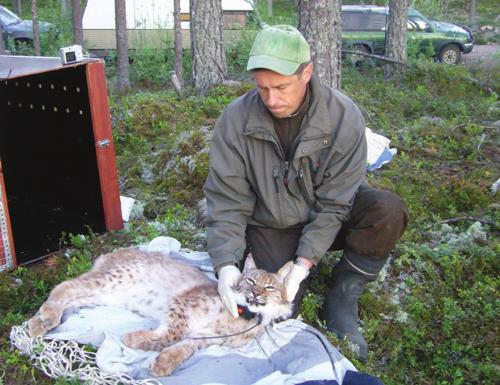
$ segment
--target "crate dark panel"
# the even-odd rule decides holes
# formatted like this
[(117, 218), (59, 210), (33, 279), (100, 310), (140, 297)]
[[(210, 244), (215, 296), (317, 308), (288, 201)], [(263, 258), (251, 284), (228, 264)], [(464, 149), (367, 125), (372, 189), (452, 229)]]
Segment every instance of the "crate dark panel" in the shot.
[[(11, 70), (9, 78), (0, 80), (0, 114), (2, 121), (0, 128), (0, 156), (15, 253), (18, 264), (26, 263), (58, 250), (62, 233), (86, 233), (90, 230), (100, 233), (122, 227), (116, 171), (103, 66), (102, 61), (91, 61), (64, 67), (54, 60), (55, 68), (49, 69), (36, 62), (37, 58), (31, 58), (34, 62), (33, 69), (35, 73), (17, 73)], [(29, 66), (11, 66), (25, 72), (30, 70)], [(0, 64), (0, 76), (5, 76), (5, 62), (3, 69)]]

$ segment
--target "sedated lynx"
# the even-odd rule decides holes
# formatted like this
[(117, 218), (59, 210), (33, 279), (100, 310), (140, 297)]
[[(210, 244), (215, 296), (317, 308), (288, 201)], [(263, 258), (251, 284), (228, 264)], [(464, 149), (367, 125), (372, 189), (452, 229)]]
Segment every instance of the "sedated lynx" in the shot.
[[(124, 335), (123, 341), (128, 347), (146, 350), (161, 351), (149, 369), (154, 376), (165, 376), (171, 373), (198, 349), (211, 345), (242, 346), (259, 334), (267, 324), (278, 318), (288, 318), (292, 312), (292, 305), (285, 298), (283, 279), (293, 265), (291, 261), (274, 274), (257, 269), (251, 256), (246, 259), (242, 277), (236, 288), (238, 304), (247, 306), (250, 311), (257, 314), (255, 318), (248, 320), (241, 317), (234, 319), (226, 309), (219, 298), (216, 283), (196, 268), (159, 253), (143, 252), (133, 248), (119, 250), (99, 257), (90, 271), (76, 278), (61, 283), (52, 290), (47, 300), (28, 323), (29, 332), (32, 337), (42, 335), (59, 324), (64, 310), (70, 308), (99, 305), (118, 306), (161, 321), (157, 329), (130, 332)], [(206, 338), (220, 336), (222, 338)]]

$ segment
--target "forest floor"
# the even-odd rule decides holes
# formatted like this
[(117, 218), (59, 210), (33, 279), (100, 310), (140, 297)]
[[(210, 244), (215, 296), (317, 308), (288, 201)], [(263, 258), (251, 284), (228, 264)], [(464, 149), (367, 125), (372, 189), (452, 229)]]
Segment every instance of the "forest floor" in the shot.
[(470, 54), (466, 54), (462, 56), (462, 63), (466, 66), (470, 67), (474, 67), (480, 65), (486, 68), (492, 68), (496, 64), (500, 63), (500, 45), (496, 44), (486, 44), (484, 45), (475, 45), (472, 52)]

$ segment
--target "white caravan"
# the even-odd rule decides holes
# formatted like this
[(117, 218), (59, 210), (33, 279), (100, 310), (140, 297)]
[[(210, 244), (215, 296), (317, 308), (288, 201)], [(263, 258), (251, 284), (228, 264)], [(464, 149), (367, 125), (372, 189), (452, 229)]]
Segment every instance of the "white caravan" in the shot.
[[(172, 47), (174, 34), (173, 0), (126, 0), (128, 40), (130, 49), (148, 47), (163, 48)], [(116, 48), (114, 0), (88, 0), (83, 17), (84, 47), (90, 50), (107, 50)], [(245, 25), (247, 15), (252, 9), (252, 1), (242, 0), (222, 0), (222, 6), (224, 14), (224, 37), (226, 41), (233, 41), (238, 38), (240, 29)], [(186, 49), (190, 47), (189, 23), (190, 17), (189, 8), (189, 0), (181, 0), (181, 23), (183, 44)]]

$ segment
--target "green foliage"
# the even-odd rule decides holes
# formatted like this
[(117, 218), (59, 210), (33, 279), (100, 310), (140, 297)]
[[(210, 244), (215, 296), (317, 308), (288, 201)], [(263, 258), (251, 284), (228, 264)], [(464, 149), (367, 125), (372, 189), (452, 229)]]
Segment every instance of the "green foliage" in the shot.
[[(499, 193), (492, 195), (490, 188), (499, 176), (500, 134), (495, 124), (500, 118), (498, 97), (470, 80), (471, 75), (498, 89), (500, 71), (475, 68), (472, 73), (462, 66), (444, 66), (414, 55), (405, 73), (395, 81), (384, 81), (382, 68), (373, 66), (360, 72), (351, 67), (343, 67), (343, 91), (359, 104), (370, 128), (388, 137), (398, 153), (394, 160), (368, 176), (371, 184), (394, 191), (404, 199), (410, 211), (410, 226), (394, 252), (394, 260), (361, 298), (360, 308), (363, 332), (369, 343), (370, 351), (367, 363), (358, 362), (352, 355), (347, 344), (325, 330), (321, 312), (332, 268), (341, 253), (329, 253), (310, 274), (302, 309), (303, 320), (322, 331), (358, 369), (379, 376), (387, 385), (406, 384), (494, 384), (499, 379), (497, 337), (500, 241), (497, 233), (500, 226)], [(79, 380), (66, 379), (50, 380), (33, 367), (29, 360), (9, 349), (8, 338), (9, 329), (30, 317), (46, 298), (52, 287), (63, 280), (88, 271), (94, 258), (115, 248), (144, 243), (158, 236), (172, 236), (191, 249), (206, 249), (204, 229), (198, 222), (195, 205), (202, 196), (202, 186), (207, 175), (209, 138), (217, 117), (227, 104), (254, 86), (248, 82), (236, 88), (217, 86), (205, 97), (181, 97), (165, 89), (172, 64), (172, 53), (142, 50), (134, 53), (131, 72), (136, 86), (147, 87), (151, 92), (136, 92), (123, 97), (111, 96), (110, 101), (121, 194), (131, 196), (144, 203), (144, 218), (131, 220), (124, 230), (100, 236), (92, 234), (64, 236), (66, 251), (35, 266), (23, 267), (0, 275), (0, 384), (82, 384)], [(242, 77), (256, 23), (252, 20), (240, 45), (227, 48), (231, 76)], [(281, 22), (296, 23), (291, 17), (293, 5), (289, 0), (274, 0), (274, 18), (268, 18), (265, 1), (259, 1), (258, 7), (263, 19), (270, 24)], [(440, 17), (444, 10), (442, 1), (415, 0), (412, 5), (429, 17)], [(466, 20), (468, 1), (450, 0), (449, 17)], [(39, 0), (39, 4), (52, 4), (46, 14), (41, 13), (40, 20), (56, 21), (59, 2)], [(114, 76), (114, 59), (112, 54), (106, 67), (109, 77)], [(470, 224), (470, 216), (481, 217), (488, 225)], [(450, 218), (463, 218), (450, 226), (438, 223)], [(479, 3), (480, 10), (491, 9), (493, 1)], [(189, 62), (185, 59), (185, 74), (189, 74)]]
[(240, 39), (237, 44), (233, 44), (226, 47), (226, 58), (228, 66), (228, 73), (233, 78), (239, 78), (246, 74), (246, 67), (248, 60), (250, 50), (256, 33), (257, 33), (258, 29), (255, 25), (249, 24), (246, 28), (241, 31)]
[(145, 211), (148, 218), (154, 219), (175, 201), (192, 205), (202, 198), (202, 189), (208, 170), (208, 156), (207, 141), (211, 133), (211, 127), (226, 104), (250, 88), (246, 85), (239, 88), (232, 88), (224, 86), (215, 87), (206, 97), (181, 99), (171, 92), (141, 93), (123, 98), (110, 100), (114, 118), (114, 139), (117, 146), (117, 160), (121, 175), (126, 181), (124, 192), (131, 189), (138, 199), (148, 201)]
[(68, 379), (64, 378), (58, 378), (54, 384), (55, 385), (91, 385), (87, 382), (84, 382), (76, 378), (72, 378)]
[[(129, 56), (131, 64), (130, 67), (130, 79), (137, 87), (156, 88), (163, 88), (170, 83), (170, 73), (174, 70), (175, 64), (174, 49), (152, 48), (144, 48), (131, 50)], [(191, 56), (188, 50), (183, 53), (183, 81), (189, 82), (191, 75)], [(113, 71), (116, 61), (116, 52), (112, 52), (107, 60), (111, 65)]]
[(148, 86), (153, 85), (165, 85), (169, 78), (169, 72), (174, 67), (168, 63), (165, 56), (165, 50), (153, 48), (143, 48), (131, 51), (130, 59), (133, 64), (131, 67), (131, 80)]
[(321, 311), (321, 307), (324, 301), (324, 299), (320, 294), (316, 293), (309, 293), (304, 296), (302, 301), (301, 308), (301, 314), (303, 318), (304, 322), (308, 323), (313, 325), (321, 322), (318, 317), (318, 315)]
[(445, 6), (444, 2), (440, 1), (432, 0), (414, 0), (409, 2), (409, 6), (416, 9), (421, 13), (431, 19), (442, 19), (445, 15)]
[[(369, 298), (365, 295), (363, 299), (363, 307), (369, 309), (376, 306), (381, 308), (385, 322), (377, 324), (377, 333), (373, 334), (371, 343), (380, 353), (376, 359), (385, 361), (387, 365), (382, 376), (385, 384), (413, 383), (493, 383), (499, 372), (494, 363), (494, 332), (496, 323), (498, 299), (495, 293), (498, 289), (498, 258), (490, 248), (476, 244), (472, 238), (448, 227), (432, 233), (432, 239), (428, 244), (405, 242), (400, 247), (400, 256), (393, 264), (390, 273), (397, 274), (400, 282), (392, 290), (389, 301), (377, 299), (379, 288), (375, 289), (376, 295)], [(391, 309), (391, 304), (398, 304), (397, 308)]]
[(297, 19), (294, 2), (285, 0), (273, 0), (272, 16), (269, 14), (267, 6), (267, 1), (256, 1), (256, 8), (258, 15), (252, 16), (255, 18), (250, 20), (251, 23), (254, 19), (258, 26), (259, 15), (261, 21), (269, 25), (289, 24), (289, 25), (297, 26)]
[[(49, 32), (40, 34), (41, 56), (59, 56), (59, 48), (65, 46), (71, 45), (73, 37), (71, 19), (61, 13), (59, 2), (49, 2), (46, 4), (39, 2), (37, 6), (38, 20), (41, 22), (50, 22), (52, 26)], [(20, 55), (34, 55), (34, 49), (32, 45), (25, 42), (15, 44), (11, 38), (6, 46), (13, 54)], [(31, 20), (31, 4), (23, 3), (23, 12), (20, 18)], [(12, 4), (10, 1), (6, 6), (12, 10)]]
[[(497, 357), (494, 348), (495, 323), (498, 313), (498, 237), (491, 232), (491, 240), (473, 239), (471, 230), (460, 226), (444, 228), (429, 232), (424, 231), (441, 219), (476, 214), (499, 226), (498, 196), (491, 196), (490, 186), (498, 178), (499, 132), (488, 123), (498, 119), (496, 94), (484, 94), (483, 90), (469, 80), (469, 74), (464, 68), (443, 66), (435, 63), (418, 60), (410, 65), (404, 77), (394, 82), (385, 82), (375, 68), (369, 76), (344, 67), (343, 78), (344, 91), (359, 103), (371, 128), (389, 137), (399, 153), (395, 160), (369, 176), (370, 183), (396, 191), (406, 202), (410, 211), (411, 225), (395, 253), (397, 257), (384, 278), (363, 295), (360, 305), (363, 331), (372, 351), (366, 364), (357, 364), (358, 368), (380, 376), (385, 384), (448, 384), (493, 383), (498, 376)], [(330, 270), (321, 271), (321, 263), (319, 276), (313, 273), (303, 311), (304, 319), (321, 328), (314, 311), (320, 309)]]

